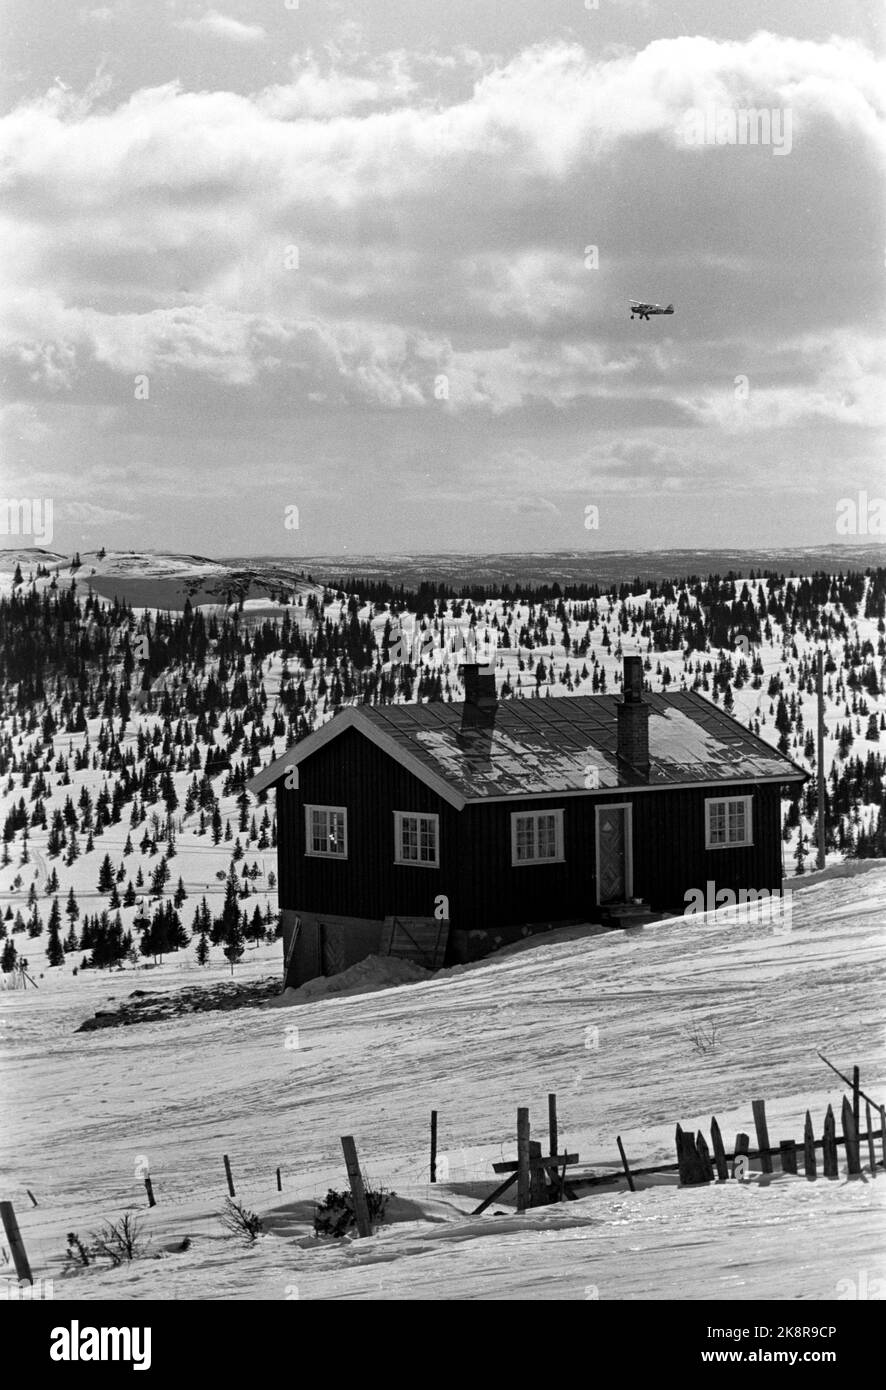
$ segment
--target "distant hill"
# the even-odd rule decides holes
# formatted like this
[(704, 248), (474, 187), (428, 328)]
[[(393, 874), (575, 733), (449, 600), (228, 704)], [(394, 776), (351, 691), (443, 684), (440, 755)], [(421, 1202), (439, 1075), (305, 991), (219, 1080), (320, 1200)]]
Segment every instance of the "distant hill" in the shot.
[(291, 556), (272, 555), (213, 558), (196, 555), (146, 551), (81, 552), (79, 568), (71, 570), (72, 557), (37, 549), (18, 548), (0, 551), (0, 573), (12, 572), (19, 563), (25, 577), (40, 564), (60, 577), (75, 575), (79, 586), (90, 587), (103, 598), (123, 600), (135, 608), (151, 607), (179, 611), (188, 598), (193, 605), (226, 604), (271, 598), (279, 592), (302, 593), (316, 587), (308, 579), (335, 583), (352, 577), (387, 582), (415, 591), (423, 581), (459, 588), (585, 583), (606, 587), (639, 579), (661, 580), (770, 571), (791, 575), (807, 575), (817, 570), (832, 573), (882, 566), (886, 560), (886, 544), (743, 550), (678, 550), (452, 553), (379, 555), (375, 554)]

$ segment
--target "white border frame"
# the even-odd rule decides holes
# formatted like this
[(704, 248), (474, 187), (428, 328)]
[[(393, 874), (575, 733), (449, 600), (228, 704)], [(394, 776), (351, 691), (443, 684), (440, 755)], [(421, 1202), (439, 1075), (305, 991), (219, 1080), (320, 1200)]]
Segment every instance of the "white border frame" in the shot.
[[(348, 807), (314, 803), (305, 805), (305, 848), (304, 852), (306, 857), (313, 857), (327, 861), (340, 861), (347, 860), (349, 855)], [(312, 850), (311, 815), (312, 811), (338, 812), (342, 814), (344, 827), (344, 852), (340, 854)]]
[(625, 824), (625, 901), (631, 901), (634, 892), (633, 839), (633, 807), (631, 802), (605, 802), (595, 805), (595, 873), (596, 901), (598, 906), (603, 906), (600, 894), (600, 817), (601, 813), (617, 809), (626, 811)]
[[(749, 794), (734, 796), (727, 795), (705, 798), (704, 806), (705, 812), (705, 850), (714, 852), (729, 849), (754, 848), (753, 800), (753, 796)], [(745, 814), (747, 833), (747, 838), (743, 841), (731, 841), (727, 840), (722, 843), (711, 843), (710, 807), (715, 804), (725, 803), (727, 807), (726, 819), (728, 835), (728, 808), (729, 802), (745, 802)]]
[[(515, 811), (511, 813), (511, 867), (536, 867), (565, 862), (564, 813), (562, 808), (537, 808), (530, 810)], [(518, 818), (538, 817), (543, 815), (555, 817), (555, 836), (558, 853), (554, 857), (519, 860), (517, 856), (517, 829), (516, 825)]]
[[(440, 869), (440, 818), (438, 813), (419, 811), (404, 811), (394, 810), (394, 865), (402, 867)], [(414, 860), (401, 858), (402, 844), (402, 821), (404, 817), (414, 817), (435, 821), (435, 859), (431, 861), (418, 859)]]

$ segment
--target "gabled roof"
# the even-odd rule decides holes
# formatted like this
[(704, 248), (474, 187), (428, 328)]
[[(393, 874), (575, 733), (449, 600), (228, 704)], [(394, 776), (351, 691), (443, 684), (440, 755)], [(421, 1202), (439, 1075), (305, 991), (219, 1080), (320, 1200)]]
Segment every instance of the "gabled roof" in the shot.
[(247, 785), (255, 793), (263, 791), (348, 728), (357, 729), (458, 809), (470, 802), (627, 789), (644, 790), (753, 781), (788, 782), (805, 780), (805, 771), (696, 692), (643, 695), (650, 709), (649, 726), (650, 773), (647, 779), (616, 757), (618, 697), (609, 695), (501, 701), (485, 721), (473, 722), (465, 704), (437, 702), (375, 706), (351, 706), (261, 770)]

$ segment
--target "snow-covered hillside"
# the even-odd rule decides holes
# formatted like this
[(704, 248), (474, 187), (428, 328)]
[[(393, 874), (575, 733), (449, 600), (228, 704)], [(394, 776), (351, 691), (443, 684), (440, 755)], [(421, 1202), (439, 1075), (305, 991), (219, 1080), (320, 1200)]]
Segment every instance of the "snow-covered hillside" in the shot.
[[(883, 572), (833, 580), (750, 578), (746, 581), (627, 586), (585, 599), (440, 599), (418, 614), (396, 600), (335, 593), (298, 576), (268, 581), (262, 596), (229, 603), (199, 603), (207, 585), (234, 583), (224, 566), (195, 557), (113, 554), (81, 556), (79, 566), (36, 564), (0, 576), (0, 595), (64, 606), (65, 619), (7, 608), (10, 661), (23, 641), (40, 644), (43, 698), (25, 694), (27, 665), (5, 680), (0, 810), (5, 826), (0, 866), (5, 964), (25, 957), (33, 974), (46, 968), (54, 910), (67, 962), (79, 964), (93, 953), (94, 920), (104, 912), (111, 957), (138, 960), (146, 923), (175, 895), (180, 927), (159, 929), (167, 950), (185, 949), (221, 963), (227, 935), (208, 936), (208, 922), (219, 922), (235, 876), (244, 932), (253, 943), (273, 932), (276, 900), (273, 806), (255, 807), (242, 790), (246, 775), (353, 700), (460, 699), (460, 664), (471, 636), (494, 656), (498, 687), (504, 698), (546, 698), (618, 690), (623, 655), (639, 651), (652, 689), (698, 688), (814, 773), (817, 707), (813, 665), (819, 645), (825, 649), (825, 765), (828, 775), (828, 863), (881, 853), (886, 837), (882, 802), (886, 705)], [(816, 793), (814, 780), (797, 800), (784, 802), (784, 869), (788, 876), (813, 867)], [(195, 601), (185, 611), (115, 606), (92, 587), (100, 576), (115, 583), (185, 582)]]
[[(131, 991), (132, 976), (55, 971), (40, 989), (3, 994), (3, 1127), (0, 1182), (16, 1206), (36, 1277), (53, 1279), (55, 1298), (620, 1299), (839, 1299), (864, 1276), (866, 1290), (886, 1289), (882, 1239), (886, 1176), (818, 1181), (781, 1174), (685, 1190), (660, 1177), (631, 1195), (620, 1181), (574, 1202), (517, 1215), (506, 1199), (478, 1218), (468, 1214), (493, 1184), (492, 1162), (514, 1157), (516, 1107), (528, 1104), (537, 1137), (545, 1141), (546, 1093), (558, 1094), (561, 1144), (579, 1153), (583, 1170), (618, 1172), (617, 1133), (634, 1165), (672, 1161), (674, 1126), (706, 1128), (716, 1113), (728, 1145), (739, 1128), (752, 1133), (751, 1100), (766, 1098), (772, 1141), (800, 1137), (807, 1107), (819, 1134), (828, 1102), (839, 1108), (841, 1084), (815, 1055), (818, 1048), (845, 1070), (858, 1062), (864, 1089), (878, 1098), (886, 1095), (886, 1065), (880, 996), (886, 916), (886, 868), (874, 865), (865, 871), (805, 887), (795, 894), (792, 927), (676, 919), (639, 930), (549, 941), (396, 988), (343, 998), (332, 995), (292, 1008), (266, 1006), (78, 1035), (73, 1031), (91, 1010)], [(365, 1241), (318, 1242), (310, 1232), (315, 1199), (345, 1182), (339, 1137), (353, 1134), (367, 1178), (397, 1191), (389, 1224)], [(66, 1233), (87, 1234), (130, 1208), (140, 1211), (151, 1243), (146, 1256), (115, 1270), (99, 1264), (64, 1274)], [(229, 1154), (239, 1198), (262, 1215), (266, 1232), (251, 1249), (224, 1234), (217, 1218), (226, 1194), (222, 1157)], [(428, 1128), (431, 1108), (438, 1109), (445, 1183), (428, 1185)], [(142, 976), (141, 987), (165, 990), (194, 976), (175, 963)], [(150, 1169), (159, 1205), (149, 1213), (139, 1172)], [(699, 1020), (715, 1042), (699, 1051), (691, 1036)]]

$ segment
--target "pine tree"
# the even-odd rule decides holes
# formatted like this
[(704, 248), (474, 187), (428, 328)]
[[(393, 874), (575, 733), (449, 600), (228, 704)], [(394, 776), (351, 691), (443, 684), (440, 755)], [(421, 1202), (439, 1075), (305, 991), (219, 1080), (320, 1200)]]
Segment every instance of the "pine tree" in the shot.
[(114, 871), (109, 854), (106, 854), (100, 867), (98, 881), (98, 892), (103, 895), (109, 894), (114, 884)]
[(72, 923), (79, 918), (80, 914), (79, 908), (73, 886), (71, 886), (69, 892), (66, 904), (65, 913)]
[(151, 895), (161, 897), (165, 887), (170, 877), (170, 873), (165, 855), (162, 856), (154, 870), (151, 880)]
[(50, 967), (58, 966), (64, 963), (64, 950), (60, 939), (59, 930), (61, 918), (60, 914), (57, 910), (58, 900), (55, 898), (49, 922), (48, 935), (48, 941), (46, 953)]
[(241, 959), (245, 948), (239, 910), (237, 910), (236, 922), (230, 930), (226, 938), (226, 944), (224, 948), (224, 955), (230, 961), (232, 977), (235, 964)]

